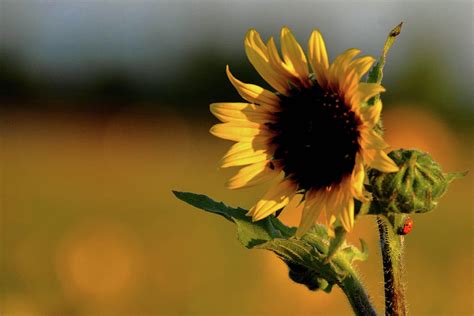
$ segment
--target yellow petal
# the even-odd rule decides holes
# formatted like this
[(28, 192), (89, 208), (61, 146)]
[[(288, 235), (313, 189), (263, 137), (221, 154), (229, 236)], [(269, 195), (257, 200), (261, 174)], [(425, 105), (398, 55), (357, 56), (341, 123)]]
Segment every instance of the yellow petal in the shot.
[(366, 56), (359, 58), (355, 59), (352, 63), (350, 63), (348, 71), (353, 69), (357, 72), (359, 76), (359, 80), (371, 67), (375, 61), (375, 59), (371, 56)]
[(300, 79), (308, 79), (309, 74), (306, 57), (302, 49), (291, 32), (287, 27), (283, 27), (281, 31), (281, 40), (282, 52), (285, 63), (295, 71)]
[(352, 60), (359, 54), (362, 52), (358, 49), (354, 48), (350, 48), (338, 56), (336, 58), (331, 66), (335, 69), (347, 69)]
[(360, 133), (361, 141), (361, 147), (364, 149), (384, 149), (388, 147), (389, 147), (382, 137), (373, 130), (369, 130), (365, 129)]
[(388, 157), (386, 153), (381, 150), (375, 149), (371, 149), (367, 150), (363, 150), (362, 154), (366, 163), (371, 167), (387, 173), (393, 172), (397, 172), (399, 169), (397, 165), (393, 161), (390, 157)]
[(353, 96), (354, 94), (357, 90), (357, 85), (359, 84), (360, 78), (357, 72), (353, 69), (347, 74), (345, 78), (343, 78), (339, 84), (339, 93), (345, 97), (345, 100), (350, 100)]
[(288, 204), (285, 207), (282, 212), (297, 212), (302, 211), (302, 210), (304, 206), (304, 202), (302, 202), (303, 196), (305, 195), (301, 194), (295, 194), (290, 200)]
[(229, 140), (238, 141), (252, 141), (254, 137), (260, 136), (270, 138), (273, 134), (273, 132), (268, 130), (265, 126), (247, 121), (236, 121), (234, 122), (220, 123), (215, 125), (210, 129), (210, 133), (217, 137)]
[(349, 65), (353, 58), (361, 52), (360, 50), (353, 48), (347, 50), (343, 53), (336, 57), (336, 58), (330, 66), (329, 69), (329, 79), (330, 83), (334, 88), (338, 88), (340, 82), (344, 79), (346, 75), (346, 71)]
[(257, 221), (262, 219), (266, 217), (280, 209), (286, 206), (295, 193), (296, 189), (296, 186), (291, 180), (285, 179), (280, 182), (272, 187), (270, 189), (263, 197), (248, 213), (248, 215), (252, 215), (253, 221)]
[(255, 50), (261, 55), (266, 58), (267, 56), (267, 48), (263, 41), (262, 40), (259, 33), (254, 29), (249, 29), (249, 30), (246, 35), (245, 41), (249, 41), (254, 47)]
[(244, 44), (247, 56), (251, 63), (264, 80), (268, 82), (271, 86), (279, 92), (285, 94), (289, 86), (285, 77), (281, 75), (273, 69), (269, 61), (268, 56), (267, 49), (260, 37), (260, 35), (254, 30), (252, 29), (248, 31)]
[[(231, 148), (232, 152), (227, 154), (223, 157), (221, 167), (223, 168), (246, 165), (264, 161), (268, 160), (271, 156), (269, 152), (265, 149), (257, 149), (253, 148), (251, 143), (242, 143), (245, 144), (249, 144), (248, 148), (244, 148), (238, 151), (232, 150), (234, 148)], [(234, 145), (242, 144), (238, 143)]]
[(315, 72), (316, 76), (318, 82), (321, 87), (325, 87), (327, 82), (327, 72), (329, 65), (328, 57), (326, 48), (325, 43), (322, 36), (318, 30), (314, 30), (311, 35), (309, 40), (308, 49), (309, 61), (314, 72)]
[(280, 173), (280, 169), (273, 167), (272, 166), (271, 161), (264, 161), (241, 168), (236, 175), (231, 178), (227, 183), (227, 187), (230, 189), (234, 189), (246, 187), (255, 185), (269, 180), (276, 176)]
[(325, 210), (326, 208), (327, 215), (339, 215), (342, 211), (345, 205), (346, 201), (349, 196), (350, 190), (350, 186), (348, 186), (348, 180), (344, 178), (339, 185), (333, 186), (330, 190), (326, 190), (325, 194), (326, 196), (326, 205)]
[(370, 195), (366, 191), (364, 187), (365, 177), (366, 179), (366, 174), (364, 166), (360, 154), (357, 154), (354, 169), (352, 173), (351, 180), (351, 192), (353, 196), (359, 200), (364, 202), (370, 200)]
[(372, 83), (359, 83), (357, 90), (350, 100), (350, 104), (359, 105), (361, 103), (366, 101), (372, 97), (379, 94), (380, 93), (385, 91), (385, 90), (380, 84)]
[(342, 65), (348, 65), (354, 58), (356, 56), (362, 52), (358, 49), (354, 48), (350, 48), (345, 51), (341, 54), (336, 57), (331, 66), (332, 67), (339, 67)]
[(378, 100), (371, 106), (366, 106), (360, 109), (361, 116), (364, 123), (368, 128), (371, 128), (376, 125), (379, 120), (380, 120), (380, 116), (382, 108), (382, 101)]
[(271, 37), (268, 42), (267, 44), (269, 61), (273, 68), (281, 74), (283, 75), (294, 84), (297, 84), (297, 81), (294, 79), (299, 75), (292, 68), (287, 66), (281, 59), (279, 54), (273, 37)]
[(257, 147), (256, 144), (252, 142), (238, 142), (234, 144), (231, 147), (224, 156), (224, 158), (233, 155), (237, 154), (242, 151), (249, 150), (247, 149), (252, 149), (255, 151), (262, 151), (266, 150), (267, 146), (268, 145), (259, 144)]
[(309, 230), (321, 213), (325, 208), (325, 193), (321, 190), (312, 190), (306, 193), (306, 198), (299, 226), (295, 235), (299, 238), (301, 237)]
[(314, 71), (316, 68), (329, 69), (329, 64), (327, 52), (324, 40), (322, 36), (318, 30), (314, 30), (311, 35), (309, 41), (309, 59), (310, 63)]
[(269, 156), (269, 155), (265, 153), (262, 153), (258, 154), (254, 154), (239, 158), (227, 158), (223, 160), (221, 167), (223, 168), (239, 166), (247, 165), (264, 161), (268, 160)]
[(344, 210), (340, 216), (341, 223), (346, 231), (350, 232), (353, 228), (354, 224), (354, 201), (351, 197), (347, 202), (346, 206)]
[(341, 78), (340, 81), (340, 92), (344, 94), (347, 101), (350, 101), (353, 95), (357, 92), (357, 88), (362, 76), (369, 70), (375, 60), (372, 56), (366, 56), (358, 58), (349, 63), (341, 76), (343, 83), (341, 86)]
[(214, 103), (210, 105), (210, 110), (217, 118), (223, 122), (238, 121), (249, 121), (260, 124), (264, 124), (273, 120), (273, 115), (266, 111), (260, 106), (254, 104), (244, 103)]
[(328, 236), (332, 238), (336, 237), (335, 236), (335, 233), (333, 228), (337, 218), (333, 215), (332, 215), (327, 218), (328, 216), (325, 215), (326, 221), (325, 219), (324, 225), (328, 226), (327, 227)]
[(240, 81), (233, 76), (230, 71), (229, 66), (227, 66), (226, 69), (227, 76), (242, 98), (252, 103), (259, 104), (262, 106), (271, 110), (279, 110), (279, 102), (280, 100), (278, 96), (272, 92), (253, 84), (247, 84)]

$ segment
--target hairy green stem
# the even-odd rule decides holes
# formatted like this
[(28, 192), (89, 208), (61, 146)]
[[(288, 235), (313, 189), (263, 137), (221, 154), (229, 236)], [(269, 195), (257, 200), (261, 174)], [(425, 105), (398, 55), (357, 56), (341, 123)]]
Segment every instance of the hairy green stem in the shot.
[(403, 245), (404, 237), (397, 234), (392, 225), (386, 218), (379, 216), (377, 220), (380, 238), (382, 257), (384, 279), (385, 301), (385, 316), (405, 316), (407, 313), (405, 298), (405, 289), (402, 281), (403, 273)]
[(346, 295), (356, 316), (377, 316), (376, 312), (365, 290), (356, 273), (351, 268), (351, 272), (346, 276), (339, 285)]

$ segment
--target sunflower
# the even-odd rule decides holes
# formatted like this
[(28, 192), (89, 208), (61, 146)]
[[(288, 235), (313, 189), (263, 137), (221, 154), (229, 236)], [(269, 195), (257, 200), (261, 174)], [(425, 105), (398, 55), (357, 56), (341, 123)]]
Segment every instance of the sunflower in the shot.
[(350, 49), (339, 55), (330, 65), (324, 41), (318, 30), (313, 31), (309, 40), (307, 57), (289, 29), (284, 26), (281, 31), (281, 58), (273, 38), (265, 44), (256, 30), (249, 30), (245, 39), (245, 49), (248, 59), (262, 77), (275, 91), (269, 91), (259, 86), (242, 82), (234, 77), (227, 66), (226, 70), (228, 78), (246, 103), (212, 103), (209, 110), (223, 123), (214, 125), (210, 131), (215, 136), (236, 142), (223, 157), (222, 167), (243, 167), (228, 182), (228, 188), (234, 189), (252, 186), (282, 175), (261, 199), (249, 210), (248, 215), (257, 221), (279, 211), (302, 211), (301, 220), (296, 235), (301, 236), (311, 227), (321, 214), (331, 223), (338, 219), (346, 230), (350, 231), (354, 224), (354, 199), (365, 202), (371, 198), (364, 188), (367, 166), (385, 172), (395, 172), (399, 168), (383, 151), (388, 146), (374, 128), (380, 117), (382, 105), (380, 101), (369, 107), (366, 101), (384, 91), (380, 84), (360, 82), (361, 78), (370, 68), (375, 60), (368, 56), (356, 58), (361, 52), (357, 49)]

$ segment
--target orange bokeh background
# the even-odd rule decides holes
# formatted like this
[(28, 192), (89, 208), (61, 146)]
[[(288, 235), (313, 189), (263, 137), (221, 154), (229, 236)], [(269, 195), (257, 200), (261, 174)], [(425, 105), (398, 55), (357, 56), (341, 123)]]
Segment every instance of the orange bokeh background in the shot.
[[(4, 187), (3, 233), (6, 241), (4, 268), (18, 287), (3, 293), (3, 309), (6, 315), (78, 314), (85, 315), (153, 315), (215, 313), (303, 315), (310, 311), (332, 311), (328, 314), (350, 313), (350, 309), (341, 291), (335, 288), (332, 294), (314, 293), (288, 280), (286, 266), (270, 253), (244, 250), (236, 241), (234, 227), (221, 219), (183, 204), (172, 196), (171, 189), (202, 192), (233, 205), (248, 207), (265, 191), (265, 185), (250, 190), (228, 191), (222, 185), (232, 170), (218, 170), (217, 162), (228, 146), (227, 142), (214, 139), (207, 133), (208, 126), (199, 125), (175, 113), (156, 118), (119, 113), (105, 124), (57, 115), (33, 116), (22, 113), (8, 116), (8, 125), (4, 132), (4, 162), (10, 167), (3, 171), (9, 185)], [(465, 281), (461, 286), (456, 276), (469, 279), (470, 261), (464, 248), (455, 246), (454, 240), (469, 239), (470, 227), (469, 221), (471, 197), (466, 182), (469, 177), (453, 184), (435, 212), (414, 217), (416, 227), (407, 238), (407, 264), (408, 296), (412, 310), (427, 313), (433, 310), (467, 312), (472, 283)], [(393, 147), (418, 148), (429, 152), (449, 170), (468, 169), (471, 163), (462, 138), (437, 116), (412, 105), (402, 105), (384, 111), (386, 138)], [(370, 259), (358, 265), (376, 305), (381, 307), (383, 297), (375, 220), (368, 216), (360, 220), (349, 239), (358, 245), (358, 238), (366, 239), (370, 248)], [(299, 214), (283, 213), (281, 219), (291, 226), (299, 222)], [(447, 288), (456, 300), (443, 301)], [(442, 260), (439, 254), (440, 247), (448, 254)], [(425, 284), (423, 292), (416, 284)]]

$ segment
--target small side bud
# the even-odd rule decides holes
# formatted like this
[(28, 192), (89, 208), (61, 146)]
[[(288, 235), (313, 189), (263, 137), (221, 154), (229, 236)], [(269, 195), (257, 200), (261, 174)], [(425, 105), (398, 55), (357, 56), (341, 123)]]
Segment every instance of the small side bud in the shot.
[(288, 266), (289, 270), (289, 276), (291, 280), (295, 282), (306, 286), (309, 290), (313, 291), (322, 290), (330, 294), (333, 284), (328, 283), (328, 281), (320, 276), (316, 272), (305, 267), (288, 261), (285, 261)]
[(390, 152), (388, 156), (399, 166), (400, 170), (395, 173), (383, 173), (377, 170), (371, 169), (368, 174), (372, 190), (373, 200), (370, 213), (374, 214), (403, 213), (424, 213), (433, 210), (445, 192), (451, 179), (443, 173), (440, 165), (432, 159), (431, 155), (415, 150), (408, 150), (401, 149)]

